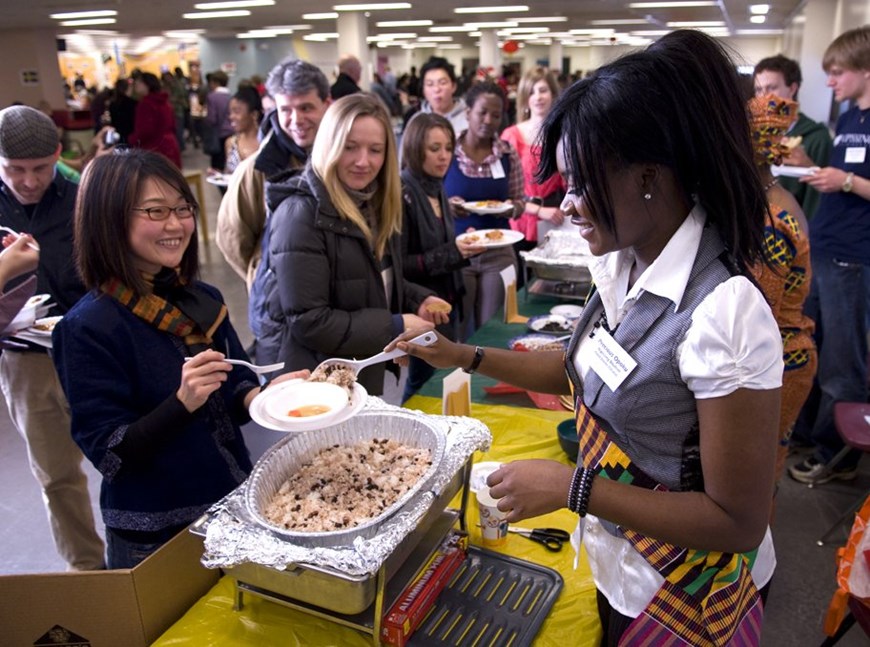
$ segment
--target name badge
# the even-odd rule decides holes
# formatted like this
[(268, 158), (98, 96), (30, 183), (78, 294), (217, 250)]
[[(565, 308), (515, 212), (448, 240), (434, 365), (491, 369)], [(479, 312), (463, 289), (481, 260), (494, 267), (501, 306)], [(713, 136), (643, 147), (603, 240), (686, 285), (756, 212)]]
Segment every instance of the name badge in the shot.
[(623, 349), (603, 327), (597, 327), (590, 340), (584, 345), (590, 347), (588, 357), (589, 365), (614, 393), (637, 365), (636, 361)]
[(505, 177), (505, 172), (501, 161), (502, 160), (498, 159), (490, 164), (492, 179), (501, 179)]
[(866, 147), (847, 147), (845, 155), (845, 163), (861, 164), (865, 162), (866, 156)]

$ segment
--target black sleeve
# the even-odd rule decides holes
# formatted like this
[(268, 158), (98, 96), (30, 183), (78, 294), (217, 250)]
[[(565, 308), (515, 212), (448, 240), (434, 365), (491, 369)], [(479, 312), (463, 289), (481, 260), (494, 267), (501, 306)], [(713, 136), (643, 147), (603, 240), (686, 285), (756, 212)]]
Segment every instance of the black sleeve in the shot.
[(173, 392), (172, 394), (152, 411), (128, 426), (127, 430), (121, 442), (111, 449), (126, 466), (140, 465), (150, 460), (161, 448), (168, 439), (177, 432), (178, 427), (188, 424), (196, 414), (188, 411)]

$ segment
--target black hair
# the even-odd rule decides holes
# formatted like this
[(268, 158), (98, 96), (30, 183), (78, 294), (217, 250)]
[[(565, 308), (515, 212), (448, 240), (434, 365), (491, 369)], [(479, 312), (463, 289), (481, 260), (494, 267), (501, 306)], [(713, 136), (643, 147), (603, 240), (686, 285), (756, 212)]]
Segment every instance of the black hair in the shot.
[(465, 101), (468, 108), (471, 109), (479, 97), (484, 94), (492, 94), (498, 96), (504, 103), (505, 97), (503, 89), (499, 84), (491, 81), (482, 81), (471, 86), (465, 96)]
[(445, 71), (452, 82), (456, 83), (456, 77), (453, 65), (445, 58), (432, 56), (422, 67), (420, 73), (420, 79), (424, 82), (427, 73), (432, 70), (440, 69)]
[(763, 232), (767, 210), (765, 193), (755, 167), (747, 113), (739, 89), (737, 74), (725, 50), (712, 38), (696, 31), (679, 30), (664, 37), (644, 51), (630, 54), (598, 69), (593, 75), (576, 83), (558, 97), (542, 127), (542, 157), (538, 172), (539, 181), (557, 172), (556, 149), (561, 141), (574, 190), (583, 197), (596, 220), (614, 232), (613, 201), (608, 188), (608, 173), (637, 164), (654, 164), (669, 168), (688, 199), (693, 195), (706, 212), (708, 223), (718, 228), (732, 263), (743, 273), (764, 256)]
[(261, 99), (259, 94), (253, 86), (245, 86), (239, 88), (232, 98), (244, 104), (248, 107), (249, 112), (254, 112), (258, 113), (257, 119), (257, 123), (261, 122), (263, 115), (263, 109)]
[(799, 64), (795, 61), (780, 54), (762, 59), (755, 67), (753, 73), (753, 77), (764, 71), (770, 71), (782, 74), (785, 84), (789, 86), (796, 83), (799, 87), (802, 82), (802, 74)]
[(156, 75), (146, 72), (141, 74), (138, 80), (140, 80), (148, 89), (149, 93), (154, 93), (162, 91), (162, 85), (160, 80)]

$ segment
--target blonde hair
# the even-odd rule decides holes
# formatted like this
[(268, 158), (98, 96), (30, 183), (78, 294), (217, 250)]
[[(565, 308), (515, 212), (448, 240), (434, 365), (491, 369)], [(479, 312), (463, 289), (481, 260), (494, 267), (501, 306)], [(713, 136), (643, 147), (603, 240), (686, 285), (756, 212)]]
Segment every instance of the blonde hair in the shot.
[[(312, 169), (324, 184), (340, 217), (350, 221), (362, 231), (372, 247), (377, 258), (382, 259), (390, 237), (401, 232), (402, 214), (401, 185), (398, 167), (396, 144), (389, 115), (380, 99), (366, 93), (356, 93), (332, 102), (322, 118), (312, 149), (310, 160)], [(364, 216), (339, 179), (337, 173), (337, 167), (351, 129), (356, 119), (367, 116), (375, 118), (383, 126), (386, 138), (383, 164), (377, 176), (377, 189), (371, 200), (371, 205), (379, 220), (376, 239)]]
[(528, 119), (530, 115), (530, 110), (528, 104), (535, 84), (542, 80), (546, 82), (553, 96), (554, 103), (560, 91), (560, 88), (554, 74), (546, 68), (537, 66), (527, 71), (523, 76), (519, 84), (517, 92), (517, 106), (520, 111), (522, 120)]
[(870, 24), (844, 32), (831, 43), (826, 50), (823, 57), (822, 66), (825, 72), (829, 72), (831, 67), (838, 66), (850, 70), (859, 70), (870, 71)]

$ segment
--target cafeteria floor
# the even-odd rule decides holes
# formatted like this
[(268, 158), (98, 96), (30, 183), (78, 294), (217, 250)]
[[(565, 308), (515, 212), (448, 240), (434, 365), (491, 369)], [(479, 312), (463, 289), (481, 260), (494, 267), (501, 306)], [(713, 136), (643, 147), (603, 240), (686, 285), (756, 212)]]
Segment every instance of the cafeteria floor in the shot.
[[(862, 459), (857, 480), (848, 483), (834, 482), (810, 490), (786, 477), (781, 484), (773, 530), (778, 562), (765, 615), (764, 645), (774, 647), (818, 646), (823, 640), (822, 622), (835, 585), (834, 559), (836, 548), (845, 541), (846, 526), (831, 544), (819, 548), (814, 542), (848, 506), (870, 488), (870, 459)], [(0, 519), (0, 575), (60, 571), (65, 565), (54, 552), (38, 487), (28, 468), (24, 444), (11, 424), (5, 407), (0, 405)], [(221, 289), (227, 302), (232, 320), (245, 345), (252, 339), (247, 324), (247, 300), (243, 283), (225, 262), (214, 242), (215, 221), (220, 195), (217, 188), (203, 182), (205, 208), (208, 215), (210, 240), (201, 254), (203, 278)], [(259, 428), (252, 423), (244, 431), (253, 455), (258, 457), (276, 438), (274, 433)], [(186, 171), (205, 169), (208, 160), (199, 151), (188, 148), (183, 157)], [(99, 477), (95, 470), (86, 462), (95, 516), (99, 519), (98, 499)], [(867, 645), (866, 639), (856, 625), (838, 644), (844, 647)], [(385, 400), (397, 404), (401, 392), (393, 378), (388, 376)]]

